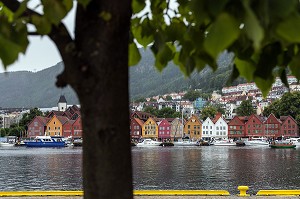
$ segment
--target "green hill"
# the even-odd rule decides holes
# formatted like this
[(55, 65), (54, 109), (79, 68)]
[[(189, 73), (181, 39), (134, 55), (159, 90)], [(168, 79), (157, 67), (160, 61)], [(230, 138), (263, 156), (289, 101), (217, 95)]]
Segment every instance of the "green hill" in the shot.
[[(130, 72), (129, 84), (130, 86), (130, 94), (131, 98), (146, 97), (190, 89), (201, 89), (205, 92), (210, 92), (214, 90), (220, 90), (225, 84), (231, 72), (231, 63), (232, 55), (225, 53), (220, 56), (219, 63), (219, 69), (214, 73), (207, 67), (200, 73), (194, 72), (190, 78), (185, 78), (177, 66), (171, 63), (160, 73), (154, 66), (154, 59), (150, 51), (141, 50), (142, 59), (138, 65), (129, 68)], [(59, 63), (54, 66), (35, 73), (26, 71), (0, 73), (0, 107), (6, 108), (9, 107), (17, 108), (44, 107), (50, 107), (57, 106), (57, 102), (61, 94), (65, 94), (68, 104), (79, 104), (77, 97), (73, 90), (69, 87), (62, 89), (56, 88), (55, 84), (57, 75), (63, 70), (63, 63)]]

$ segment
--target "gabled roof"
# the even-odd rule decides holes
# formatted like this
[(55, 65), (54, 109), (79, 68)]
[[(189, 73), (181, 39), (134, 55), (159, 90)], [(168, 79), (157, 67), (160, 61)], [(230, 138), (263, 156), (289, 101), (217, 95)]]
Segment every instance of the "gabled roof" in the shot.
[(135, 120), (141, 127), (144, 123), (144, 122), (138, 118), (132, 118), (132, 120)]
[(281, 120), (283, 124), (288, 118), (292, 119), (297, 125), (297, 122), (293, 117), (289, 115), (290, 116), (280, 116), (280, 122)]
[(61, 123), (63, 125), (70, 120), (65, 116), (56, 116), (56, 117)]
[(46, 125), (49, 121), (51, 119), (46, 117), (40, 116), (36, 116), (36, 119), (40, 120), (43, 125), (46, 126)]
[(48, 118), (55, 116), (54, 115), (58, 116), (62, 116), (65, 115), (65, 112), (61, 111), (57, 111), (53, 110), (45, 117), (49, 117)]

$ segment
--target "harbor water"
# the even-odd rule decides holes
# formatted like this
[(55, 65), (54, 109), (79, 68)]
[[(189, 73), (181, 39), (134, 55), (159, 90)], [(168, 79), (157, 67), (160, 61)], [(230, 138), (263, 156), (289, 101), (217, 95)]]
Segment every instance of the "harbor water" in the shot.
[[(194, 190), (205, 189), (207, 190), (216, 189), (228, 190), (231, 194), (238, 194), (237, 186), (244, 185), (249, 186), (249, 194), (255, 194), (258, 190), (267, 189), (300, 189), (300, 148), (292, 149), (273, 149), (266, 146), (247, 146), (243, 147), (229, 146), (204, 146), (200, 147), (132, 147), (133, 171), (133, 181), (134, 189), (139, 190), (178, 189), (176, 190), (190, 189)], [(15, 147), (7, 149), (0, 149), (0, 191), (45, 190), (82, 190), (82, 176), (81, 172), (82, 164), (82, 148), (36, 148)]]

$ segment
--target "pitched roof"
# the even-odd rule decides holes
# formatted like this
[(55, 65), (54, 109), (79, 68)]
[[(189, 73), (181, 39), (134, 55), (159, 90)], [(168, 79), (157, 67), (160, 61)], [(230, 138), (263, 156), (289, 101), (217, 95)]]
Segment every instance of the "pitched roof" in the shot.
[(61, 95), (59, 99), (58, 103), (67, 103), (66, 99), (64, 95)]
[(36, 116), (37, 119), (40, 120), (43, 125), (46, 126), (46, 125), (49, 121), (51, 119), (46, 117), (40, 116)]
[(57, 118), (61, 123), (63, 125), (70, 120), (65, 116), (56, 116)]
[(141, 126), (145, 123), (144, 122), (138, 118), (131, 118), (134, 120)]

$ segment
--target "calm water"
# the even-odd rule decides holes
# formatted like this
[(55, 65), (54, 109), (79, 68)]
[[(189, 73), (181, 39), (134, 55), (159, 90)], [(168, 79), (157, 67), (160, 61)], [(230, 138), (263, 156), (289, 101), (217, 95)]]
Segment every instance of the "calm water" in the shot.
[[(253, 194), (262, 189), (300, 189), (300, 148), (292, 149), (272, 149), (268, 147), (234, 147), (209, 146), (207, 147), (160, 147), (146, 148), (132, 147), (134, 178), (134, 189), (223, 189), (228, 190), (232, 194), (238, 193), (237, 186), (242, 185), (248, 185), (250, 189), (249, 193)], [(16, 147), (12, 149), (0, 149), (0, 190), (82, 190), (82, 177), (81, 173), (82, 157), (82, 148), (65, 148), (61, 149), (41, 148), (35, 149), (30, 148)]]
[(237, 187), (240, 185), (247, 185), (250, 189), (249, 193), (253, 194), (262, 189), (300, 189), (300, 148), (294, 149), (274, 149), (267, 147), (262, 147), (210, 146), (202, 147), (192, 147), (148, 148), (133, 148), (134, 170), (134, 185), (135, 189), (222, 189), (227, 190), (232, 194), (238, 193)]

